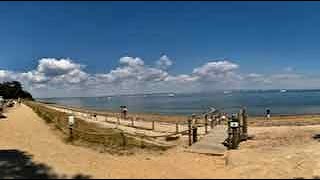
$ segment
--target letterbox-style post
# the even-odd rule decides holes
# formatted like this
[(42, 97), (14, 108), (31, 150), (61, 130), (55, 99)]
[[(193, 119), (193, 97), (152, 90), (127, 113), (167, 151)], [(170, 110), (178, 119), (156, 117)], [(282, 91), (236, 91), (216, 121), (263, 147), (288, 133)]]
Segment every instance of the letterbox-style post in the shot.
[(228, 124), (230, 125), (228, 126), (229, 132), (229, 148), (232, 149), (236, 149), (238, 146), (240, 142), (240, 130), (239, 132), (240, 128), (239, 120), (237, 116), (238, 115), (233, 114), (231, 118), (231, 119)]
[(73, 127), (75, 123), (75, 119), (73, 115), (69, 115), (68, 118), (69, 133), (69, 138), (72, 142), (73, 138)]

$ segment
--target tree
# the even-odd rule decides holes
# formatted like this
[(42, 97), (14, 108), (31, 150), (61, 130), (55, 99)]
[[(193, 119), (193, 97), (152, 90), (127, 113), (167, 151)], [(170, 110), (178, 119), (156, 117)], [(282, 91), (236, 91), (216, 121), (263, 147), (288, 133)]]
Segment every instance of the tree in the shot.
[(15, 99), (20, 98), (33, 100), (33, 99), (32, 95), (28, 92), (23, 90), (21, 83), (17, 81), (12, 81), (10, 82), (6, 82), (0, 83), (0, 96), (1, 96), (5, 99)]

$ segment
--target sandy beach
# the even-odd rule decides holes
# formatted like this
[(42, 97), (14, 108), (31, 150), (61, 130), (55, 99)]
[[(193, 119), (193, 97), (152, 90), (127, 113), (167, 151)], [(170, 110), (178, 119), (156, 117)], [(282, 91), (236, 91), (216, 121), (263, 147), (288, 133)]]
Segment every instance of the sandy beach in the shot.
[[(17, 177), (19, 175), (26, 177), (39, 177), (36, 172), (41, 171), (50, 178), (57, 177), (65, 177), (69, 178), (76, 177), (105, 178), (295, 178), (299, 177), (310, 178), (320, 175), (319, 169), (320, 167), (320, 145), (316, 136), (320, 131), (320, 125), (298, 126), (250, 127), (249, 131), (250, 135), (254, 135), (255, 138), (241, 144), (239, 150), (235, 150), (227, 152), (227, 163), (223, 157), (210, 156), (184, 152), (182, 147), (179, 146), (164, 152), (143, 152), (129, 156), (117, 156), (106, 153), (101, 153), (87, 148), (75, 146), (64, 143), (44, 121), (40, 118), (28, 107), (23, 105), (8, 110), (6, 114), (7, 118), (0, 120), (0, 161), (6, 159), (8, 164), (13, 160), (7, 157), (8, 151), (15, 154), (22, 154), (26, 153), (33, 163), (36, 170), (34, 174), (26, 173), (24, 169), (17, 170), (3, 169), (7, 163), (0, 163), (1, 168), (0, 173), (1, 178)], [(17, 167), (22, 163), (17, 163)]]

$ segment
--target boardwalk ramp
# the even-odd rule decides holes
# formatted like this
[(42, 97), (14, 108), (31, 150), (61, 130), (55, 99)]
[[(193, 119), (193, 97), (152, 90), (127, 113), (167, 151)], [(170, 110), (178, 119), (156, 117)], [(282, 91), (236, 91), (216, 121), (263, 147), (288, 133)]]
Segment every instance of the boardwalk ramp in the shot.
[(227, 132), (227, 126), (225, 125), (218, 125), (209, 132), (209, 134), (208, 134), (202, 138), (196, 143), (187, 149), (186, 150), (187, 152), (196, 153), (202, 154), (223, 156), (227, 150), (227, 146), (226, 148), (222, 143), (226, 140), (228, 135)]

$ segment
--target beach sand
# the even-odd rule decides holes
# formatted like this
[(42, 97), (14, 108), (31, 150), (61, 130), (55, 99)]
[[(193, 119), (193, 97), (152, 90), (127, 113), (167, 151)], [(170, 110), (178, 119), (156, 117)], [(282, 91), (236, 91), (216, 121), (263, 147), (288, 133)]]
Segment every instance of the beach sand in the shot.
[[(286, 126), (284, 125), (276, 127), (250, 127), (249, 130), (250, 135), (255, 135), (254, 139), (241, 143), (239, 150), (229, 151), (227, 155), (228, 159), (226, 167), (224, 157), (202, 155), (184, 152), (182, 147), (177, 147), (164, 152), (143, 152), (129, 156), (117, 156), (106, 153), (101, 153), (87, 148), (66, 144), (55, 134), (53, 130), (28, 107), (24, 105), (10, 109), (6, 114), (7, 118), (0, 120), (0, 162), (8, 149), (17, 152), (25, 152), (30, 155), (34, 164), (44, 164), (52, 169), (52, 173), (59, 177), (66, 176), (70, 178), (80, 174), (84, 176), (88, 176), (92, 178), (295, 178), (299, 177), (310, 178), (320, 175), (320, 142), (313, 137), (320, 133), (320, 125), (306, 126)], [(9, 177), (15, 176), (9, 173), (8, 168), (4, 170), (4, 164), (0, 163), (0, 178)], [(30, 173), (25, 174), (21, 173), (26, 176), (33, 177)], [(15, 169), (15, 171), (24, 171), (24, 169)], [(304, 122), (308, 120), (303, 118)]]

